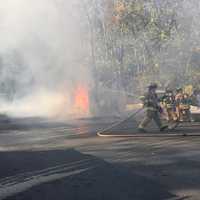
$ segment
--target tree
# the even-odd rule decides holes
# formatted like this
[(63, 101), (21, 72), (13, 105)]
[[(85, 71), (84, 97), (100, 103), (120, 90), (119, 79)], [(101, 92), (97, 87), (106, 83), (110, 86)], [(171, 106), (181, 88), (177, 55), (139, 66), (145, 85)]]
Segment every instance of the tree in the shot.
[[(105, 83), (117, 82), (119, 88), (130, 89), (137, 86), (140, 91), (149, 82), (156, 80), (164, 87), (169, 80), (174, 83), (174, 77), (179, 77), (176, 82), (183, 84), (182, 82), (190, 80), (192, 83), (192, 72), (194, 67), (191, 63), (191, 59), (193, 54), (191, 49), (199, 46), (198, 42), (199, 30), (199, 13), (197, 8), (198, 0), (187, 1), (175, 0), (177, 1), (168, 0), (164, 1), (154, 0), (120, 0), (116, 1), (112, 0), (94, 0), (88, 4), (87, 10), (90, 16), (90, 26), (92, 27), (93, 43), (92, 54), (95, 58), (96, 72), (101, 80)], [(127, 72), (132, 75), (127, 77)], [(109, 73), (109, 77), (104, 75)], [(190, 12), (187, 11), (190, 7)]]

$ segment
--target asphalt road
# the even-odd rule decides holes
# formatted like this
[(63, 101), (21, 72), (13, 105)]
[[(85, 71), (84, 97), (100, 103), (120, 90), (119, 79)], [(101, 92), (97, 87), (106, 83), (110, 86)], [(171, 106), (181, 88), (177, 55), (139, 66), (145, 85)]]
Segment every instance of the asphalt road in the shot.
[[(69, 120), (58, 122), (37, 118), (12, 119), (8, 118), (2, 118), (0, 126), (0, 155), (1, 159), (0, 172), (0, 199), (16, 199), (25, 200), (34, 199), (49, 200), (53, 199), (88, 200), (119, 200), (140, 200), (179, 199), (198, 200), (200, 195), (200, 137), (168, 137), (165, 131), (166, 137), (116, 138), (102, 138), (96, 136), (96, 132), (106, 127), (119, 118), (101, 118), (91, 119)], [(136, 126), (136, 122), (130, 120), (127, 124), (115, 130), (119, 133), (134, 133)], [(200, 133), (198, 123), (192, 128), (187, 126), (179, 128), (178, 132), (191, 132)]]

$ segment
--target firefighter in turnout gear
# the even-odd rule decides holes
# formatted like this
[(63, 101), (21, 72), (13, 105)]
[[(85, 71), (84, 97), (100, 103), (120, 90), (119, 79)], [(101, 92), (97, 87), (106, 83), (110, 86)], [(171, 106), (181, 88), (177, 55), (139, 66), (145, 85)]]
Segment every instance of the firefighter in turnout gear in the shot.
[(189, 95), (183, 92), (182, 88), (178, 88), (180, 89), (177, 89), (177, 93), (175, 97), (176, 105), (176, 110), (178, 118), (178, 119), (180, 122), (185, 121), (193, 121), (192, 117), (191, 116), (190, 108), (191, 104), (192, 103), (190, 98)]
[(168, 89), (166, 89), (164, 96), (162, 98), (162, 102), (164, 107), (166, 111), (167, 117), (167, 121), (170, 123), (176, 122), (178, 119), (177, 115), (176, 114), (176, 110), (175, 97), (172, 90)]
[(185, 93), (184, 92), (183, 97), (180, 102), (180, 106), (178, 107), (180, 107), (180, 111), (182, 116), (182, 120), (188, 121), (192, 122), (193, 120), (191, 114), (190, 109), (192, 102), (192, 101), (189, 96), (189, 95)]
[(160, 117), (161, 108), (159, 104), (159, 100), (156, 93), (157, 85), (158, 84), (150, 84), (148, 88), (148, 92), (144, 95), (142, 99), (145, 110), (146, 111), (145, 116), (143, 120), (139, 125), (139, 131), (142, 132), (146, 132), (145, 129), (146, 126), (153, 120), (159, 128), (161, 132), (162, 131), (163, 131), (169, 127), (167, 126), (162, 125), (162, 123)]
[(175, 98), (176, 108), (176, 112), (178, 119), (178, 121), (183, 121), (183, 117), (180, 106), (181, 102), (183, 98), (183, 92), (182, 88), (177, 88)]

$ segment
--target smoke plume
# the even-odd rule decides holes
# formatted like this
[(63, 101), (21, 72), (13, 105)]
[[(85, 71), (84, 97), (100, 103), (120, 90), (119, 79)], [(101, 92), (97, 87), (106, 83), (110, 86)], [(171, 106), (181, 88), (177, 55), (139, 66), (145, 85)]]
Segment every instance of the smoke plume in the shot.
[(77, 6), (78, 1), (66, 0), (44, 0), (40, 1), (28, 0), (8, 0), (1, 2), (0, 11), (0, 84), (1, 97), (0, 111), (10, 114), (32, 116), (52, 116), (72, 114), (74, 113), (72, 94), (77, 86), (81, 84), (87, 87), (90, 77), (86, 58), (87, 56), (87, 43), (82, 40), (84, 33), (81, 32), (81, 28), (80, 17)]

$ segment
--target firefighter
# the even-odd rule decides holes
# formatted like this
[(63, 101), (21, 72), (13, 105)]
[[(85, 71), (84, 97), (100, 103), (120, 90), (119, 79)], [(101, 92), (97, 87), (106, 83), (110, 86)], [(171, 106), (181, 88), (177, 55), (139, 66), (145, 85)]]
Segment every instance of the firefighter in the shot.
[(178, 88), (176, 89), (175, 102), (176, 108), (176, 112), (178, 119), (178, 121), (183, 121), (183, 117), (180, 107), (181, 102), (183, 98), (183, 89), (182, 88)]
[(167, 126), (162, 125), (162, 123), (160, 117), (161, 107), (160, 107), (158, 98), (156, 93), (157, 85), (158, 84), (152, 84), (148, 86), (148, 91), (144, 96), (142, 100), (143, 100), (143, 105), (145, 109), (145, 116), (141, 123), (139, 124), (139, 128), (138, 126), (140, 132), (146, 132), (145, 129), (146, 126), (153, 120), (159, 128), (161, 132), (162, 131), (163, 131), (169, 127)]
[(166, 111), (167, 117), (167, 121), (170, 123), (176, 122), (178, 118), (176, 114), (175, 98), (174, 93), (173, 95), (173, 91), (167, 88), (163, 97), (162, 98), (162, 102), (164, 107)]
[(179, 108), (182, 116), (182, 120), (184, 120), (192, 122), (193, 120), (191, 114), (190, 109), (192, 102), (192, 101), (188, 94), (184, 93), (183, 92), (183, 97), (180, 102)]
[(182, 122), (185, 120), (188, 121), (193, 121), (191, 114), (190, 109), (192, 103), (191, 99), (188, 94), (183, 92), (182, 88), (178, 88), (177, 91), (176, 98), (175, 96), (176, 106), (176, 110), (178, 118), (179, 121)]

